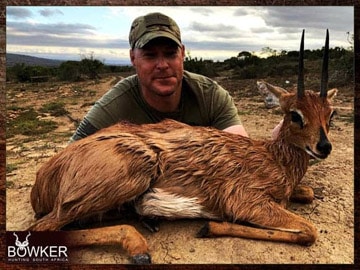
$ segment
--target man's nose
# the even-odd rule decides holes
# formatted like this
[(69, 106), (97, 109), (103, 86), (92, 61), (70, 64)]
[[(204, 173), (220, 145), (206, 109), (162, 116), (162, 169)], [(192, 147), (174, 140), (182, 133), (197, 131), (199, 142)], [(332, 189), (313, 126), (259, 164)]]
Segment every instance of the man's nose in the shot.
[(157, 67), (159, 68), (163, 68), (161, 69), (166, 68), (168, 67), (168, 63), (165, 57), (158, 57), (157, 62)]

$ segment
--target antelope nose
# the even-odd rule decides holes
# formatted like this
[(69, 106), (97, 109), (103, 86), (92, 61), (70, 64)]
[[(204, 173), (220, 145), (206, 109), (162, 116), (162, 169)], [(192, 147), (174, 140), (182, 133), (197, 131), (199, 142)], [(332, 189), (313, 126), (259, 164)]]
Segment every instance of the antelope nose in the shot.
[(330, 153), (332, 149), (332, 145), (331, 144), (327, 138), (326, 133), (323, 128), (320, 128), (320, 138), (319, 142), (318, 142), (316, 147), (319, 153), (320, 153), (325, 156), (328, 156)]
[(318, 141), (317, 148), (317, 149), (319, 152), (320, 153), (327, 156), (328, 155), (329, 155), (332, 149), (332, 147), (331, 143), (327, 140), (323, 140), (319, 142)]

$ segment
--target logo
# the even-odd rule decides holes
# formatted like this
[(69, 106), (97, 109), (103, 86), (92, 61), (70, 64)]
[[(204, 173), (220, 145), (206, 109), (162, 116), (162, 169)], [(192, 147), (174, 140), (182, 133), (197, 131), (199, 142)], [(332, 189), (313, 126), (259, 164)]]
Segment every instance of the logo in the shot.
[(20, 250), (25, 250), (25, 248), (29, 245), (28, 238), (31, 234), (30, 231), (26, 237), (26, 240), (24, 242), (20, 242), (18, 238), (18, 237), (15, 232), (13, 234), (16, 238), (15, 244), (18, 248)]
[(26, 235), (22, 236), (23, 232), (14, 233), (7, 232), (7, 262), (26, 263), (53, 263), (68, 262), (68, 248), (64, 245), (60, 245), (56, 242), (59, 242), (55, 236), (49, 238), (49, 232), (44, 235), (39, 232), (33, 232), (34, 236), (28, 231)]

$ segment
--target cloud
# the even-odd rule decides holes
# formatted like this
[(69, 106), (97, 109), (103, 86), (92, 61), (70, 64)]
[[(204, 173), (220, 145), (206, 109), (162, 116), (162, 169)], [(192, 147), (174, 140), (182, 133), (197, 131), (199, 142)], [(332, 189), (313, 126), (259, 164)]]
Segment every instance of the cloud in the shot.
[(44, 35), (43, 40), (46, 35), (58, 36), (61, 35), (65, 35), (72, 36), (70, 35), (88, 34), (92, 34), (97, 29), (90, 24), (72, 23), (31, 23), (22, 21), (20, 22), (9, 21), (7, 24), (7, 33), (11, 36), (18, 36), (20, 37), (24, 35), (28, 36), (35, 35)]
[(291, 32), (294, 27), (296, 29), (301, 28), (321, 29), (331, 28), (335, 31), (350, 31), (346, 28), (349, 26), (349, 19), (353, 17), (353, 11), (347, 7), (315, 7), (268, 7), (266, 10), (266, 14), (263, 18), (267, 25), (271, 27), (279, 27)]
[(124, 40), (116, 38), (101, 39), (99, 35), (96, 32), (96, 28), (88, 24), (74, 23), (57, 23), (49, 24), (41, 23), (15, 22), (11, 21), (7, 23), (7, 29), (6, 34), (7, 44), (16, 45), (46, 47), (46, 46), (53, 47), (63, 47), (86, 48), (119, 48), (121, 47), (128, 48), (128, 39)]
[[(189, 41), (185, 43), (186, 48), (192, 51), (195, 50), (195, 51), (199, 50), (222, 51), (237, 52), (242, 51), (258, 51), (262, 49), (262, 48), (266, 46), (262, 44), (257, 44), (255, 43), (251, 40), (241, 40), (232, 42), (222, 41), (205, 41), (200, 43), (198, 42), (193, 41)], [(234, 56), (236, 56), (236, 52), (235, 54)]]
[[(159, 11), (172, 17), (180, 25), (183, 41), (187, 49), (194, 56), (210, 59), (223, 59), (230, 56), (235, 56), (241, 51), (257, 52), (266, 46), (278, 51), (284, 50), (289, 51), (298, 49), (300, 37), (302, 29), (306, 29), (305, 45), (307, 49), (317, 49), (323, 46), (325, 35), (325, 29), (330, 28), (330, 46), (349, 47), (346, 32), (353, 33), (353, 7), (270, 7), (245, 6), (241, 7), (154, 7), (113, 7), (105, 9), (106, 13), (101, 13), (101, 9), (83, 7), (80, 17), (71, 17), (69, 10), (58, 7), (40, 7), (36, 10), (19, 7), (12, 7), (7, 9), (9, 15), (13, 20), (7, 18), (7, 49), (11, 50), (16, 47), (19, 53), (20, 47), (24, 48), (22, 53), (26, 55), (26, 49), (31, 47), (33, 53), (38, 48), (39, 52), (51, 47), (53, 53), (57, 47), (59, 56), (67, 51), (92, 50), (97, 50), (97, 55), (103, 52), (120, 57), (128, 57), (128, 28), (134, 18), (152, 11)], [(89, 14), (95, 14), (100, 17), (111, 16), (102, 22), (98, 20), (94, 21)], [(43, 21), (40, 17), (51, 17), (51, 19)]]
[(79, 37), (65, 37), (47, 36), (45, 39), (43, 35), (22, 36), (21, 38), (11, 35), (7, 36), (8, 43), (15, 45), (29, 46), (48, 47), (57, 47), (60, 43), (62, 47), (85, 48), (98, 48), (117, 49), (123, 47), (129, 47), (127, 40), (116, 39), (106, 40), (106, 41), (95, 39), (87, 39)]
[(190, 7), (189, 11), (196, 13), (203, 16), (208, 17), (212, 15), (214, 11), (212, 8), (208, 8), (206, 7), (200, 9), (195, 7), (191, 8)]
[(268, 27), (269, 26), (265, 26), (263, 27), (251, 27), (250, 30), (252, 33), (259, 34), (270, 33), (270, 34), (275, 32), (274, 28)]
[(19, 19), (30, 18), (34, 15), (33, 14), (29, 9), (20, 7), (10, 7), (12, 8), (7, 8), (6, 12), (6, 16), (9, 17), (17, 18)]
[(182, 29), (182, 33), (183, 33), (186, 41), (194, 41), (196, 40), (200, 42), (207, 41), (217, 40), (222, 39), (223, 41), (227, 40), (227, 42), (239, 36), (239, 30), (236, 26), (228, 24), (224, 24), (220, 23), (218, 24), (208, 24), (196, 22), (192, 22), (184, 29)]
[(234, 16), (246, 16), (251, 14), (252, 13), (248, 11), (250, 11), (249, 9), (245, 9), (243, 7), (236, 9), (234, 12)]
[(44, 16), (45, 17), (49, 17), (59, 15), (64, 15), (64, 14), (61, 10), (57, 9), (53, 10), (55, 9), (46, 8), (44, 9), (43, 9), (39, 11), (38, 11), (40, 15)]
[(224, 30), (229, 31), (237, 30), (236, 29), (236, 27), (232, 25), (226, 25), (221, 23), (219, 24), (210, 25), (197, 22), (191, 22), (188, 28), (194, 31), (196, 31), (208, 33), (216, 33), (218, 34), (224, 31)]

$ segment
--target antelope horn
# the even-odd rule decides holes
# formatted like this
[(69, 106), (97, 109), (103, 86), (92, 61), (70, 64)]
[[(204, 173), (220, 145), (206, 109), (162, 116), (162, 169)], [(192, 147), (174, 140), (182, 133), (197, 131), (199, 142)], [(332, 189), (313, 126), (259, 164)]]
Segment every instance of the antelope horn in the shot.
[(320, 91), (320, 97), (325, 97), (327, 96), (328, 80), (328, 67), (329, 49), (329, 32), (327, 28), (326, 34), (326, 38), (324, 51), (322, 67), (322, 73)]
[(304, 56), (304, 36), (305, 30), (302, 31), (302, 36), (300, 45), (299, 58), (299, 67), (297, 91), (297, 95), (299, 99), (300, 98), (304, 96)]

